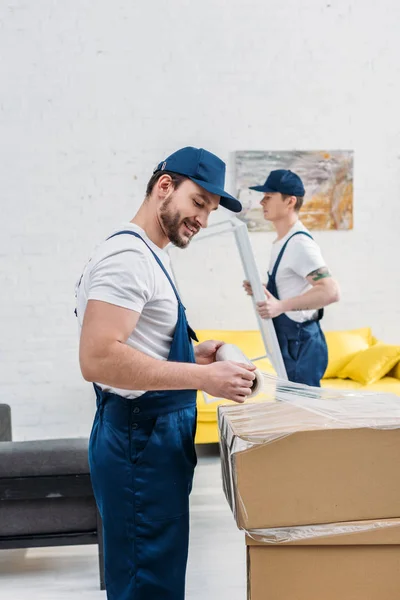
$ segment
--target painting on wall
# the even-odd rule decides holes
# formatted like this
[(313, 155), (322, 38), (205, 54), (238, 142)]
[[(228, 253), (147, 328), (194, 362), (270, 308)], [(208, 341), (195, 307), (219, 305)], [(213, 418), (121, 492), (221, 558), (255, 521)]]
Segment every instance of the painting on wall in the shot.
[(269, 231), (273, 229), (272, 224), (264, 219), (260, 203), (263, 194), (247, 189), (251, 186), (263, 184), (271, 170), (279, 169), (289, 169), (299, 175), (303, 182), (306, 193), (300, 217), (305, 226), (311, 230), (347, 230), (353, 228), (353, 151), (344, 151), (239, 151), (235, 153), (235, 165), (236, 193), (243, 206), (243, 211), (237, 216), (247, 224), (249, 231)]

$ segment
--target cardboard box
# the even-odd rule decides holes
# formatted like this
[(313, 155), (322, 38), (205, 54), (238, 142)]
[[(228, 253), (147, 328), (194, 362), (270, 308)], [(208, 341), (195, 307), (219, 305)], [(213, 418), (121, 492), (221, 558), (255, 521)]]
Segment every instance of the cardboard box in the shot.
[(400, 518), (392, 523), (391, 527), (364, 532), (314, 539), (279, 545), (259, 544), (247, 538), (248, 600), (397, 600), (400, 596)]
[[(400, 512), (400, 401), (388, 395), (388, 408), (385, 415), (382, 406), (382, 397), (365, 396), (365, 403), (337, 402), (311, 401), (305, 407), (283, 401), (235, 407), (219, 407), (220, 437), (224, 490), (235, 516), (238, 526), (246, 530), (348, 521), (395, 518)], [(325, 414), (319, 413), (322, 405)]]

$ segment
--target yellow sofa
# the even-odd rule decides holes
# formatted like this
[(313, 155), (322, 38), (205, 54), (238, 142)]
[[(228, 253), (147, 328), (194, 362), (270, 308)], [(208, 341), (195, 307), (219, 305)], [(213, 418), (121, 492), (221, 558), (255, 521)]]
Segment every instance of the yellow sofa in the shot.
[[(358, 330), (326, 332), (329, 360), (327, 369), (321, 384), (325, 388), (346, 389), (358, 389), (372, 391), (390, 392), (400, 396), (400, 346), (387, 345), (380, 342), (373, 337), (370, 328), (362, 328)], [(263, 355), (265, 351), (260, 332), (252, 331), (200, 330), (197, 334), (200, 342), (209, 339), (214, 339), (237, 345), (249, 359), (254, 359)], [(217, 409), (218, 404), (233, 404), (229, 401), (223, 399), (206, 404), (203, 392), (198, 392), (197, 397), (198, 418), (197, 423), (196, 444), (218, 442)], [(274, 369), (267, 358), (254, 361), (258, 368), (262, 371), (274, 374)], [(263, 401), (262, 395), (250, 401)]]

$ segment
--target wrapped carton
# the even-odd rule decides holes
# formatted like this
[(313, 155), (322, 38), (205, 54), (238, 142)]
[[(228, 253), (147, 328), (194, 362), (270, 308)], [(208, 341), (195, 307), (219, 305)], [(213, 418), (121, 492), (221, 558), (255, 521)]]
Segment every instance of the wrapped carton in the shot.
[(341, 598), (345, 600), (398, 600), (400, 585), (400, 519), (393, 520), (346, 523), (318, 526), (266, 530), (246, 538), (247, 554), (248, 600), (337, 600)]
[(280, 381), (270, 376), (269, 401), (251, 404), (219, 406), (218, 413), (224, 491), (239, 527), (246, 530), (355, 521), (397, 518), (400, 513), (400, 399), (396, 395), (324, 390)]

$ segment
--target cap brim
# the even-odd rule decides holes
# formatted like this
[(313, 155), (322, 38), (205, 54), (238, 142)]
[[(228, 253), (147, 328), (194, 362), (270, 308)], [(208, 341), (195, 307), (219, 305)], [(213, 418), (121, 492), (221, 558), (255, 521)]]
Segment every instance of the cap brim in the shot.
[(216, 186), (195, 178), (189, 177), (192, 181), (207, 191), (220, 197), (220, 205), (229, 210), (233, 212), (238, 213), (242, 211), (242, 204), (237, 199), (232, 196), (228, 194), (222, 189)]
[(292, 196), (300, 196), (300, 197), (305, 195), (305, 190), (303, 189), (295, 190), (290, 192), (288, 191), (283, 191), (279, 192), (279, 190), (273, 189), (264, 185), (265, 186), (253, 186), (248, 188), (248, 189), (264, 193), (280, 193)]
[(262, 186), (253, 186), (248, 188), (251, 190), (253, 190), (258, 192), (269, 193), (277, 192), (274, 190), (264, 185)]

